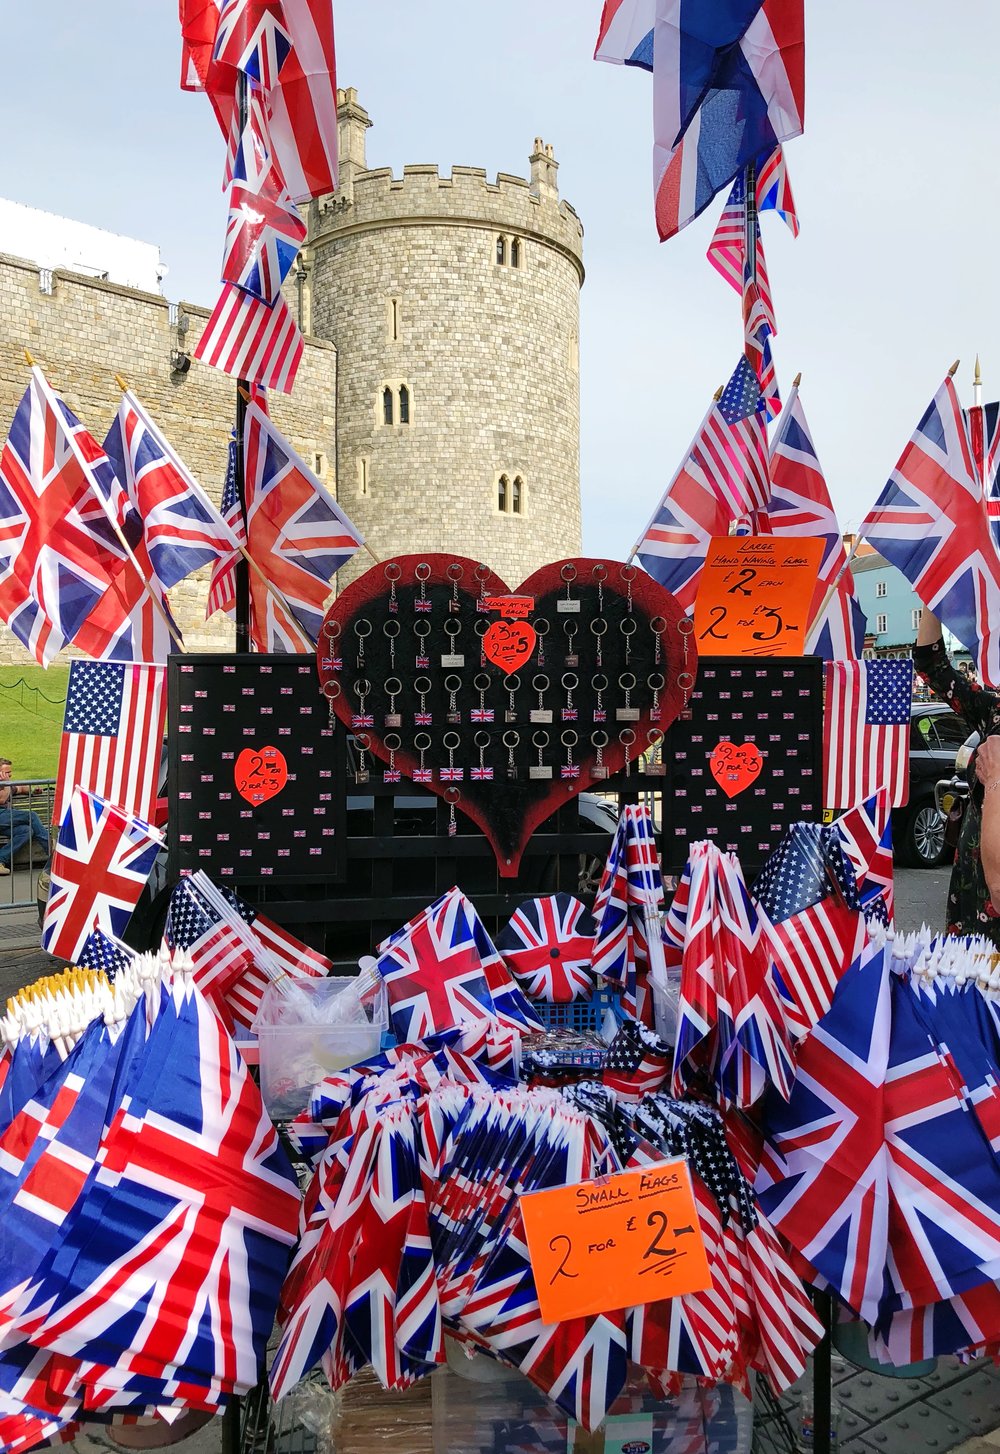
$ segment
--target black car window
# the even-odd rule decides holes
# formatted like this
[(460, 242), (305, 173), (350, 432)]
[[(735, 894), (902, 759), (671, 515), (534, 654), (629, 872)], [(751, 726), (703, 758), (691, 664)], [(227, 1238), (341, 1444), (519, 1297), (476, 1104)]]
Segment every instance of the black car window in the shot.
[(969, 729), (957, 714), (948, 712), (937, 714), (932, 718), (933, 728), (942, 746), (957, 748), (963, 744), (969, 735)]
[(931, 729), (931, 718), (925, 714), (911, 719), (910, 748), (914, 751), (927, 751), (931, 745), (927, 739)]

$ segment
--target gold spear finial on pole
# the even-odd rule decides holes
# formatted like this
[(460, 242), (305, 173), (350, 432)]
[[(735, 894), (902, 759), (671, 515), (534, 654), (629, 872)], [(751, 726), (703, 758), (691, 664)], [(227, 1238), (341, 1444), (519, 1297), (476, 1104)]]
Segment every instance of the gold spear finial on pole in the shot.
[(26, 347), (23, 350), (25, 359), (30, 368), (35, 366), (35, 361), (32, 355)]
[(802, 375), (800, 371), (795, 377), (793, 381), (793, 388), (798, 388), (800, 384)]
[(958, 369), (960, 362), (957, 358), (951, 367), (948, 372), (948, 377), (953, 378)]
[(116, 383), (122, 392), (126, 392), (128, 390), (128, 386), (127, 382), (121, 374), (117, 373), (113, 376)]

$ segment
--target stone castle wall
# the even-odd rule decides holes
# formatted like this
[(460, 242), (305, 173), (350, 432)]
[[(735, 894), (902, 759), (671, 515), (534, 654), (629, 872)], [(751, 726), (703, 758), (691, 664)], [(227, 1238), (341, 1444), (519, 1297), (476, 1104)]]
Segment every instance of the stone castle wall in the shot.
[[(235, 381), (193, 360), (186, 375), (171, 370), (171, 353), (180, 350), (192, 355), (210, 310), (183, 303), (174, 311), (189, 323), (185, 332), (172, 323), (169, 303), (162, 297), (60, 270), (52, 274), (52, 293), (43, 292), (38, 265), (0, 253), (0, 440), (4, 438), (29, 377), (22, 349), (28, 348), (56, 391), (98, 439), (103, 440), (121, 397), (113, 375), (120, 373), (211, 498), (220, 501), (235, 405)], [(335, 493), (335, 403), (336, 349), (329, 343), (308, 339), (292, 396), (274, 395), (269, 402), (276, 423), (310, 465), (319, 461), (319, 475), (331, 493)], [(169, 595), (189, 651), (232, 650), (233, 626), (223, 615), (204, 622), (208, 575), (202, 572), (177, 586)], [(17, 640), (0, 623), (0, 662), (23, 662), (31, 659)]]

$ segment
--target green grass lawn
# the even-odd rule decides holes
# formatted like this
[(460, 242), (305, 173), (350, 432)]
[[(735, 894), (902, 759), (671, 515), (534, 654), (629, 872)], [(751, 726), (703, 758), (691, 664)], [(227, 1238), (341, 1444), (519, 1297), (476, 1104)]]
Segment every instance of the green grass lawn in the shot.
[(0, 667), (0, 756), (12, 759), (14, 779), (55, 778), (69, 670), (68, 664), (57, 664), (46, 670), (34, 664)]

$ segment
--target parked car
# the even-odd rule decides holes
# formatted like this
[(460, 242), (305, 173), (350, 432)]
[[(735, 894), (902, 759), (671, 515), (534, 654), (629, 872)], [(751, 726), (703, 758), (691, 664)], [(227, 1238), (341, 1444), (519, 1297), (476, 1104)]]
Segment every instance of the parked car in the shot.
[(954, 775), (956, 754), (966, 741), (968, 730), (961, 718), (945, 702), (912, 702), (910, 730), (910, 788), (908, 805), (892, 812), (892, 827), (895, 856), (901, 864), (913, 867), (933, 867), (945, 861), (953, 851), (953, 843), (946, 842), (946, 818), (939, 808), (935, 793), (938, 781)]

